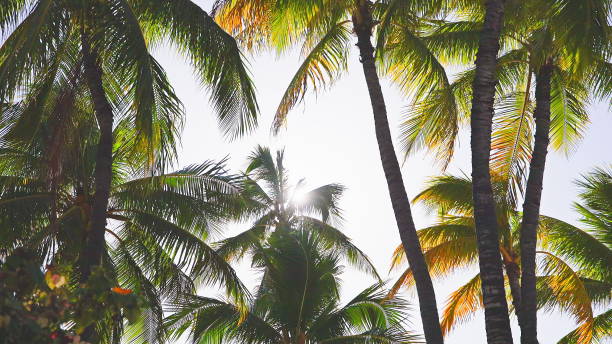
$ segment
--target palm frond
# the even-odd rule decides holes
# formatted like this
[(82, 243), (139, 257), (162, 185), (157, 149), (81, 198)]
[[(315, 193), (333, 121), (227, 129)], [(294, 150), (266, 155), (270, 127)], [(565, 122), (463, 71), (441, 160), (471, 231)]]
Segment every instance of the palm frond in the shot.
[(551, 253), (545, 252), (539, 252), (541, 256), (540, 258), (539, 267), (545, 277), (541, 277), (538, 281), (539, 286), (538, 291), (538, 304), (539, 308), (546, 308), (550, 309), (558, 307), (571, 313), (579, 322), (592, 321), (593, 317), (593, 311), (591, 305), (591, 300), (588, 292), (580, 277), (565, 261)]
[(573, 80), (568, 72), (556, 68), (551, 84), (551, 115), (550, 144), (553, 149), (560, 150), (567, 154), (575, 149), (577, 144), (583, 136), (589, 122), (586, 107), (589, 103), (588, 92), (579, 81)]
[(346, 188), (340, 184), (327, 184), (311, 190), (301, 195), (302, 199), (297, 203), (289, 201), (291, 207), (295, 208), (299, 213), (316, 215), (321, 217), (324, 222), (341, 222), (342, 218), (342, 211), (339, 205), (339, 200)]
[(285, 124), (288, 112), (297, 104), (302, 101), (309, 87), (316, 91), (333, 83), (347, 67), (347, 56), (349, 52), (350, 32), (345, 23), (338, 23), (331, 27), (306, 54), (304, 60), (293, 77), (281, 100), (276, 112), (273, 126), (273, 130), (276, 132)]
[(592, 333), (592, 337), (590, 343), (597, 344), (604, 344), (612, 335), (612, 310), (609, 310), (595, 317), (591, 323), (585, 323), (569, 333), (556, 343), (559, 344), (577, 344), (582, 343), (580, 339), (584, 338), (584, 333), (588, 332)]
[(190, 0), (180, 0), (168, 2), (162, 2), (151, 0), (140, 0), (134, 2), (135, 11), (140, 15), (143, 31), (153, 39), (167, 38), (182, 53), (188, 57), (203, 85), (211, 91), (212, 102), (217, 113), (221, 129), (231, 138), (244, 134), (252, 130), (257, 124), (258, 106), (255, 95), (255, 90), (241, 52), (235, 40), (218, 25), (211, 16)]
[(461, 323), (467, 321), (477, 311), (483, 308), (482, 297), (480, 275), (478, 274), (465, 284), (451, 294), (447, 300), (444, 307), (441, 324), (443, 334), (447, 334), (455, 327)]
[(351, 265), (360, 270), (363, 271), (380, 280), (380, 278), (373, 264), (367, 256), (358, 248), (353, 244), (350, 238), (334, 227), (324, 222), (311, 217), (303, 216), (296, 217), (297, 227), (309, 231), (314, 231), (323, 243), (323, 245), (329, 249), (340, 252), (342, 256), (346, 258)]

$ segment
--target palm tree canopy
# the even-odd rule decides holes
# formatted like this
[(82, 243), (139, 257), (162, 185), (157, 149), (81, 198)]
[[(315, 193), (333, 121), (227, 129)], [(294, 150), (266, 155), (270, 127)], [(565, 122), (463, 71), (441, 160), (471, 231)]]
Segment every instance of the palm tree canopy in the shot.
[[(328, 245), (343, 252), (343, 256), (352, 265), (377, 277), (376, 269), (364, 253), (355, 246), (347, 236), (333, 225), (341, 222), (342, 218), (339, 203), (344, 187), (339, 184), (327, 184), (308, 191), (303, 191), (305, 180), (301, 180), (295, 185), (290, 184), (288, 172), (284, 166), (284, 151), (278, 151), (274, 159), (270, 149), (258, 146), (249, 157), (249, 164), (246, 171), (245, 193), (252, 202), (245, 213), (246, 218), (253, 221), (249, 229), (235, 236), (225, 239), (219, 243), (218, 252), (227, 259), (234, 260), (242, 258), (247, 252), (251, 252), (264, 242), (276, 230), (310, 230), (318, 233), (319, 239), (325, 241)], [(296, 195), (300, 195), (299, 200), (295, 199)]]
[(170, 121), (169, 116), (183, 112), (163, 69), (151, 54), (151, 48), (163, 42), (167, 42), (187, 58), (203, 85), (211, 91), (211, 99), (218, 116), (221, 128), (230, 136), (246, 133), (256, 125), (258, 108), (252, 83), (241, 53), (234, 39), (220, 28), (208, 14), (190, 0), (163, 2), (144, 0), (87, 1), (83, 2), (38, 0), (8, 0), (0, 14), (0, 31), (7, 37), (0, 49), (0, 99), (8, 101), (21, 96), (20, 87), (46, 79), (52, 79), (61, 74), (67, 62), (80, 55), (80, 36), (86, 35), (90, 44), (99, 56), (99, 62), (106, 78), (104, 87), (107, 93), (118, 92), (115, 106), (122, 102), (129, 104), (125, 109), (142, 136), (147, 139), (153, 138), (152, 123), (157, 120)]
[(277, 230), (265, 244), (258, 247), (253, 255), (252, 266), (262, 272), (260, 285), (254, 294), (255, 298), (249, 306), (247, 315), (241, 318), (239, 307), (227, 301), (197, 296), (188, 296), (172, 305), (174, 314), (168, 318), (167, 325), (175, 330), (175, 335), (179, 336), (188, 331), (193, 342), (221, 343), (334, 343), (411, 343), (419, 340), (419, 336), (414, 335), (406, 327), (406, 302), (398, 297), (386, 298), (380, 283), (366, 289), (344, 305), (340, 304), (339, 296), (342, 252), (329, 250), (325, 239), (321, 238), (318, 232), (303, 230), (289, 232)]
[[(238, 216), (245, 202), (242, 194), (241, 177), (228, 173), (223, 162), (209, 161), (160, 175), (151, 175), (149, 171), (141, 171), (149, 156), (136, 148), (139, 144), (134, 128), (121, 122), (115, 130), (114, 169), (109, 209), (107, 215), (110, 220), (107, 230), (104, 269), (117, 285), (130, 289), (145, 301), (143, 317), (127, 331), (139, 341), (163, 340), (164, 336), (161, 326), (163, 316), (162, 301), (182, 293), (191, 292), (201, 285), (216, 285), (226, 288), (227, 293), (237, 302), (241, 302), (248, 294), (232, 268), (207, 243), (210, 234), (215, 232), (222, 223)], [(39, 264), (72, 267), (71, 283), (77, 283), (75, 262), (78, 258), (91, 214), (93, 191), (93, 173), (98, 132), (91, 119), (92, 113), (83, 112), (66, 120), (52, 111), (50, 116), (43, 116), (40, 129), (29, 144), (20, 146), (24, 142), (7, 134), (2, 139), (0, 148), (0, 224), (3, 233), (0, 243), (0, 254), (5, 257), (18, 247), (25, 246), (37, 252)], [(112, 320), (112, 326), (100, 325), (103, 334), (117, 341), (123, 325), (112, 315), (100, 317), (101, 321)], [(3, 131), (10, 134), (21, 118), (6, 116), (2, 122)], [(63, 140), (62, 150), (58, 148), (57, 140)], [(19, 103), (14, 111), (21, 111)]]

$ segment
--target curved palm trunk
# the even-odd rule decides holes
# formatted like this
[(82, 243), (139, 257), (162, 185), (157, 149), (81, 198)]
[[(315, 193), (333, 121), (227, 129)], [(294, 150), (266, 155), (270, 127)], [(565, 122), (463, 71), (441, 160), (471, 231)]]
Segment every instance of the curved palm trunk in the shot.
[(535, 272), (536, 266), (536, 259), (537, 231), (545, 165), (549, 142), (550, 120), (550, 106), (551, 78), (553, 65), (549, 62), (541, 67), (536, 77), (536, 107), (534, 113), (536, 128), (534, 146), (530, 167), (523, 207), (523, 214), (520, 241), (522, 270), (521, 283), (521, 314), (523, 319), (520, 324), (521, 328), (521, 344), (537, 344), (537, 315), (536, 276)]
[(505, 294), (503, 273), (499, 247), (499, 239), (494, 201), (489, 168), (493, 110), (496, 80), (495, 74), (500, 34), (503, 21), (504, 0), (488, 0), (486, 4), (486, 11), (484, 25), (480, 36), (479, 47), (476, 60), (476, 68), (473, 86), (473, 94), (471, 114), (471, 143), (474, 213), (476, 227), (482, 290), (485, 313), (485, 324), (488, 344), (512, 344), (512, 337)]
[(106, 97), (102, 82), (102, 72), (98, 64), (97, 55), (92, 49), (87, 39), (83, 34), (82, 43), (84, 70), (87, 84), (90, 91), (94, 108), (100, 131), (94, 176), (95, 180), (95, 193), (93, 201), (91, 218), (88, 230), (86, 244), (81, 259), (81, 280), (86, 281), (89, 277), (92, 268), (101, 264), (105, 241), (104, 237), (106, 225), (106, 217), (109, 200), (112, 172), (113, 120), (112, 108)]
[(395, 216), (403, 246), (414, 276), (416, 286), (426, 342), (430, 344), (444, 343), (440, 326), (435, 294), (428, 268), (423, 255), (411, 213), (409, 200), (406, 193), (400, 168), (394, 148), (388, 122), (385, 103), (374, 60), (374, 49), (371, 43), (372, 25), (372, 20), (368, 2), (362, 0), (358, 9), (353, 17), (354, 29), (357, 35), (361, 60), (373, 111), (376, 135), (383, 167)]

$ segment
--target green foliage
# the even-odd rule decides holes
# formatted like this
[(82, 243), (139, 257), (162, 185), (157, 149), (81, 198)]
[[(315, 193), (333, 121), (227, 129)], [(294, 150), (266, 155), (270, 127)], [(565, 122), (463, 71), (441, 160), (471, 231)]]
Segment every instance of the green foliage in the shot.
[[(367, 256), (353, 244), (349, 238), (333, 225), (342, 221), (341, 210), (338, 203), (344, 189), (341, 184), (329, 184), (304, 192), (304, 180), (300, 180), (296, 185), (290, 185), (288, 171), (283, 167), (284, 151), (278, 151), (274, 160), (270, 149), (258, 146), (251, 154), (246, 172), (245, 188), (244, 192), (251, 201), (245, 208), (243, 218), (248, 220), (254, 219), (253, 223), (249, 229), (235, 236), (225, 239), (218, 243), (217, 253), (231, 261), (241, 259), (246, 253), (251, 253), (265, 243), (270, 235), (278, 231), (295, 231), (306, 230), (317, 232), (320, 239), (327, 244), (328, 249), (337, 250), (351, 265), (378, 277), (375, 269)], [(296, 193), (301, 193), (300, 201), (295, 199)]]
[[(574, 205), (584, 226), (578, 227), (557, 219), (541, 215), (538, 230), (538, 273), (537, 282), (538, 308), (544, 310), (558, 310), (572, 315), (579, 327), (560, 342), (594, 343), (612, 335), (602, 324), (606, 324), (607, 314), (596, 315), (597, 309), (607, 307), (612, 301), (612, 271), (609, 263), (612, 259), (612, 249), (607, 239), (611, 233), (610, 220), (610, 188), (612, 177), (608, 169), (596, 169), (576, 182), (581, 188), (580, 196), (581, 202)], [(419, 230), (418, 234), (431, 275), (435, 278), (444, 278), (463, 269), (476, 266), (477, 260), (476, 235), (474, 224), (471, 181), (467, 176), (458, 177), (451, 175), (432, 178), (425, 189), (415, 197), (414, 201), (424, 205), (429, 211), (437, 213), (438, 219), (434, 225)], [(500, 250), (505, 268), (512, 263), (520, 267), (519, 240), (521, 215), (516, 209), (516, 203), (504, 196), (507, 189), (505, 180), (494, 176), (494, 187), (500, 237)], [(447, 333), (460, 324), (468, 320), (483, 307), (478, 275), (449, 295), (441, 320), (443, 332)], [(407, 267), (391, 290), (392, 296), (403, 287), (412, 287), (414, 283), (411, 268)], [(393, 255), (392, 270), (405, 266), (405, 254), (400, 244)]]
[(252, 267), (260, 272), (261, 282), (254, 294), (254, 298), (247, 306), (246, 314), (242, 313), (240, 306), (225, 300), (189, 295), (172, 303), (170, 309), (175, 313), (168, 318), (167, 323), (177, 337), (187, 333), (194, 342), (217, 343), (229, 342), (244, 343), (277, 343), (281, 341), (311, 343), (335, 342), (362, 343), (411, 343), (420, 342), (420, 337), (407, 330), (407, 302), (397, 297), (387, 297), (382, 284), (378, 283), (366, 289), (344, 305), (340, 305), (340, 275), (342, 271), (340, 252), (329, 250), (328, 245), (318, 232), (300, 229), (291, 231), (276, 230), (265, 243), (253, 250)]
[[(48, 266), (44, 275), (35, 261), (34, 256), (23, 249), (18, 249), (0, 263), (0, 336), (2, 344), (22, 343), (26, 337), (30, 343), (64, 343), (87, 344), (79, 339), (84, 328), (105, 318), (115, 318), (124, 316), (130, 323), (135, 321), (138, 316), (143, 300), (129, 291), (118, 287), (100, 270), (95, 271), (88, 283), (72, 289), (67, 283), (70, 278), (70, 267)], [(101, 339), (93, 337), (94, 343)]]

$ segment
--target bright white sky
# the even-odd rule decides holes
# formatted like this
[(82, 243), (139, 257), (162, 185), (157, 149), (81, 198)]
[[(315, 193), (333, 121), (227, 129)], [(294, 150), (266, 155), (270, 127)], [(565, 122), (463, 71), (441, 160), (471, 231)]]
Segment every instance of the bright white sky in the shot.
[[(221, 135), (206, 93), (195, 79), (192, 71), (182, 58), (168, 50), (159, 51), (157, 55), (186, 108), (187, 116), (180, 153), (180, 166), (230, 156), (229, 166), (235, 171), (243, 170), (250, 151), (258, 144), (275, 148), (286, 147), (286, 165), (295, 181), (305, 176), (309, 186), (315, 187), (323, 184), (340, 182), (348, 188), (341, 202), (346, 220), (342, 228), (372, 260), (383, 276), (387, 274), (392, 251), (400, 242), (379, 157), (374, 131), (371, 107), (355, 47), (348, 73), (328, 91), (317, 95), (309, 94), (303, 104), (290, 113), (288, 128), (277, 138), (270, 136), (270, 127), (278, 102), (299, 64), (298, 54), (277, 58), (266, 54), (250, 58), (261, 110), (260, 128), (253, 134), (233, 142), (226, 142)], [(606, 104), (594, 104), (590, 109), (592, 123), (579, 149), (568, 158), (556, 153), (549, 154), (544, 185), (542, 213), (575, 223), (576, 216), (571, 207), (577, 191), (572, 181), (593, 167), (612, 163), (612, 151), (609, 147), (609, 133), (612, 126), (612, 114)], [(433, 160), (422, 155), (410, 157), (402, 168), (409, 197), (416, 195), (427, 178), (441, 173), (433, 165)], [(546, 314), (539, 314), (539, 339), (542, 344), (553, 343), (575, 326), (569, 317)], [(457, 329), (445, 341), (450, 344), (469, 343), (485, 343), (484, 319), (481, 313)], [(383, 84), (393, 136), (398, 137), (398, 125), (407, 102), (392, 86), (385, 82)], [(475, 275), (476, 270), (467, 270), (443, 281), (434, 281), (439, 307), (442, 308), (449, 293)], [(344, 276), (343, 298), (349, 298), (373, 282), (362, 274), (348, 269)], [(460, 148), (449, 169), (452, 174), (460, 171), (470, 174), (469, 153), (469, 136), (464, 132), (461, 137)], [(428, 225), (433, 219), (416, 206), (414, 213), (417, 229)], [(249, 285), (253, 285), (256, 276), (245, 267), (240, 267), (240, 275)], [(413, 317), (415, 330), (421, 331), (416, 298), (409, 294), (410, 300), (415, 303)], [(519, 341), (520, 333), (514, 319), (513, 330), (515, 342)], [(210, 10), (210, 0), (199, 0), (205, 10)], [(393, 281), (398, 273), (392, 273), (388, 278)], [(231, 234), (245, 227), (229, 229)]]

